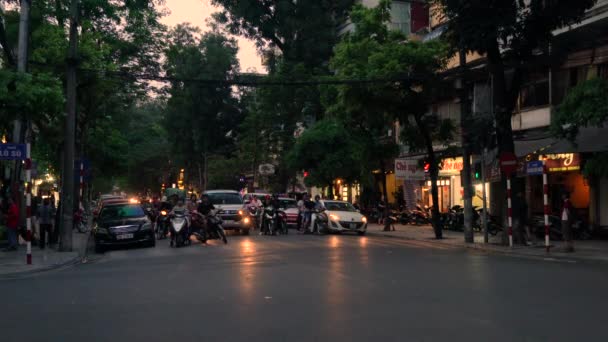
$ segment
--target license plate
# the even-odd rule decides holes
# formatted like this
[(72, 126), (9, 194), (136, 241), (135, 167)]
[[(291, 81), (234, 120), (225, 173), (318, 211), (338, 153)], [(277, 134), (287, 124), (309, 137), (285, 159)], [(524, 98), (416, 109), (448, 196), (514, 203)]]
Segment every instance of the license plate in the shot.
[(120, 234), (122, 235), (117, 235), (117, 240), (120, 240), (129, 239), (133, 238), (133, 234)]
[(356, 229), (357, 227), (355, 223), (350, 223), (350, 229)]

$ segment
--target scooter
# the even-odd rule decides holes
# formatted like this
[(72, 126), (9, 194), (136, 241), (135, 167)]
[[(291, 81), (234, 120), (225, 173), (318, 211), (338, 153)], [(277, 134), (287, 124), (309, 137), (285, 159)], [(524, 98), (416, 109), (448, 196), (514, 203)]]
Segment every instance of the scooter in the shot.
[(206, 225), (201, 222), (200, 227), (206, 227), (192, 233), (196, 238), (196, 239), (202, 243), (205, 243), (209, 240), (222, 240), (227, 245), (227, 239), (225, 231), (222, 225), (222, 221), (219, 215), (222, 211), (212, 211), (204, 217), (199, 213), (194, 213), (197, 221), (199, 222), (206, 219)]
[(324, 209), (318, 210), (320, 209), (315, 209), (312, 213), (311, 221), (309, 227), (309, 232), (314, 233), (318, 233), (325, 232), (329, 231), (329, 219)]
[(170, 222), (169, 221), (168, 212), (165, 210), (161, 210), (159, 214), (156, 218), (156, 224), (155, 231), (157, 239), (159, 240), (167, 238), (167, 236), (169, 229)]
[(186, 215), (182, 213), (175, 213), (169, 218), (171, 237), (170, 246), (178, 248), (190, 244), (191, 242), (189, 238), (190, 234)]
[(281, 210), (275, 209), (271, 207), (264, 208), (262, 228), (262, 233), (266, 235), (276, 235), (281, 234), (288, 235), (288, 228), (286, 222), (286, 214)]
[(248, 207), (249, 215), (252, 218), (255, 229), (261, 229), (261, 226), (263, 211), (261, 208), (257, 207)]

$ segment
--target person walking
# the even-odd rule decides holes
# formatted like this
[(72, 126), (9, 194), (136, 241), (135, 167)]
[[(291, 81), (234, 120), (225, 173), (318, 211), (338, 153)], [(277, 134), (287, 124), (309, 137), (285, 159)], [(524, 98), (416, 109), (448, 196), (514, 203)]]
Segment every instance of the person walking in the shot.
[(50, 202), (50, 200), (48, 197), (43, 199), (42, 203), (39, 206), (37, 212), (37, 219), (39, 223), (39, 241), (40, 249), (44, 249), (46, 246), (47, 238), (48, 236), (48, 242), (51, 243), (51, 237), (53, 230), (53, 223), (55, 218), (54, 207)]
[(562, 196), (563, 203), (562, 201), (561, 220), (561, 225), (562, 229), (563, 239), (565, 243), (565, 252), (574, 252), (573, 237), (572, 229), (571, 225), (572, 219), (572, 207), (568, 193), (564, 193)]
[(16, 251), (18, 244), (18, 231), (19, 213), (19, 209), (13, 199), (10, 196), (8, 199), (8, 208), (6, 222), (8, 237), (9, 246), (4, 251)]

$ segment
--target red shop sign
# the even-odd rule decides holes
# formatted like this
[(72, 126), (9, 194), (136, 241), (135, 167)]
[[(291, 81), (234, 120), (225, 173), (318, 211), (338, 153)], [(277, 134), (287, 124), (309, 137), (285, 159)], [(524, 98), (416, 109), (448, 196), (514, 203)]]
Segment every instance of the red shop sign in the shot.
[(562, 172), (575, 171), (580, 170), (581, 162), (580, 154), (576, 153), (564, 153), (562, 154), (555, 154), (541, 155), (539, 159), (545, 161), (545, 165), (548, 172)]

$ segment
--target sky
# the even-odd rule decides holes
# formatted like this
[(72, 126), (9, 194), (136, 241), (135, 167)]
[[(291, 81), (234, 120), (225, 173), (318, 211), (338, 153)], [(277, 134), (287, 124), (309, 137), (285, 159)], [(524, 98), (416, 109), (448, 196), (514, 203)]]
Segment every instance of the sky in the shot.
[[(202, 31), (208, 31), (206, 20), (210, 18), (212, 13), (219, 11), (219, 9), (211, 4), (211, 0), (166, 0), (165, 7), (171, 12), (168, 16), (164, 17), (162, 21), (164, 25), (174, 26), (180, 23), (188, 22), (194, 26), (200, 27)], [(240, 61), (240, 66), (242, 71), (246, 71), (251, 68), (255, 69), (259, 72), (263, 72), (264, 70), (261, 64), (261, 59), (258, 55), (254, 43), (241, 37), (237, 37), (239, 46), (239, 50), (238, 57)]]

